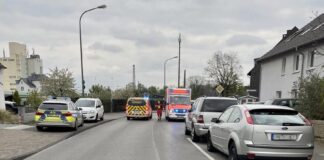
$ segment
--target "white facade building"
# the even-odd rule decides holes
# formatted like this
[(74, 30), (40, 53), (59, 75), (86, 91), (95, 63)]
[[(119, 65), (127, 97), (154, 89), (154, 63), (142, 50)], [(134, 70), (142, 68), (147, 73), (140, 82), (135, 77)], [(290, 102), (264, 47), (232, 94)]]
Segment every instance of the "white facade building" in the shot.
[(4, 95), (3, 80), (3, 73), (4, 69), (5, 69), (7, 68), (0, 63), (0, 110), (5, 110), (5, 99)]
[(46, 76), (42, 74), (33, 74), (27, 78), (22, 78), (16, 81), (16, 89), (20, 94), (24, 95), (28, 95), (29, 92), (34, 91), (40, 92), (41, 90), (41, 81), (46, 78)]
[[(258, 72), (250, 77), (255, 79), (250, 82), (259, 82), (258, 86), (254, 84), (257, 89), (259, 86), (259, 97), (260, 101), (277, 98), (297, 98), (298, 91), (296, 87), (300, 78), (304, 78), (312, 74), (318, 74), (322, 77), (324, 77), (324, 13), (299, 30), (296, 26), (287, 32), (279, 43), (262, 57), (258, 58), (255, 67), (260, 67)], [(259, 69), (253, 68), (257, 71)]]

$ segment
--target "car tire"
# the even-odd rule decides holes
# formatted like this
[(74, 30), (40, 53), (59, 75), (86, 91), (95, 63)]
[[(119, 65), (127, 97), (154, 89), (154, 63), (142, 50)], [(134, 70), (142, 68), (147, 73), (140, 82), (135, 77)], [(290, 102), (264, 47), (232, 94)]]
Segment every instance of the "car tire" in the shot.
[(74, 131), (77, 131), (78, 127), (78, 121), (77, 123), (78, 120), (76, 118), (75, 123), (75, 124), (73, 128)]
[(37, 131), (43, 131), (44, 130), (43, 127), (39, 126), (36, 126)]
[(169, 121), (170, 120), (168, 116), (166, 116), (165, 119)]
[(95, 118), (94, 122), (98, 122), (98, 113)]
[(187, 127), (185, 123), (185, 135), (190, 135), (191, 131), (190, 133), (190, 129), (189, 131)]
[(84, 124), (84, 120), (82, 118), (82, 124), (81, 122), (80, 126), (81, 128)]
[(104, 113), (100, 119), (100, 121), (103, 121), (104, 119)]
[(210, 152), (215, 152), (216, 150), (216, 148), (214, 147), (212, 142), (210, 133), (208, 133), (207, 136), (207, 150)]
[(229, 153), (228, 160), (239, 160), (237, 153), (237, 151), (236, 146), (234, 142), (230, 142), (232, 143), (229, 145)]
[(127, 120), (130, 120), (130, 117), (127, 117)]
[(199, 142), (200, 139), (198, 135), (196, 134), (194, 126), (193, 125), (191, 132), (191, 140), (194, 142)]

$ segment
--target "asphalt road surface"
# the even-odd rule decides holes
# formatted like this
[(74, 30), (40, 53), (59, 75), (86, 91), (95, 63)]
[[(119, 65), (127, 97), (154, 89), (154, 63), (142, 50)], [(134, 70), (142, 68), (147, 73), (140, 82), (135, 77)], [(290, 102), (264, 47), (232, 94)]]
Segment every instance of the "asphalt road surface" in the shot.
[(153, 120), (133, 120), (127, 121), (126, 118), (116, 120), (90, 129), (61, 142), (27, 158), (29, 160), (58, 160), (70, 160), (74, 159), (85, 160), (93, 159), (118, 160), (180, 160), (224, 160), (228, 158), (220, 153), (209, 153), (206, 149), (205, 143), (203, 142), (197, 144), (193, 143), (189, 140), (189, 137), (184, 135), (184, 122), (167, 122), (166, 120), (158, 121), (154, 114)]

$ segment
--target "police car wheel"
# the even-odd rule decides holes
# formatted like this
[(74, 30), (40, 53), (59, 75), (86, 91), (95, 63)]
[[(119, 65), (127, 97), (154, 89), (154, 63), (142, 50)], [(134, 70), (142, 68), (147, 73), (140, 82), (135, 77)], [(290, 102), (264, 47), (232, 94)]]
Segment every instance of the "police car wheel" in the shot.
[(36, 129), (39, 131), (43, 131), (43, 127), (39, 126), (36, 126)]
[(102, 121), (104, 120), (104, 115), (101, 115), (103, 116), (99, 119)]
[(74, 132), (75, 131), (78, 129), (77, 118), (75, 121), (75, 126), (73, 128)]
[(127, 120), (130, 120), (130, 117), (127, 117)]

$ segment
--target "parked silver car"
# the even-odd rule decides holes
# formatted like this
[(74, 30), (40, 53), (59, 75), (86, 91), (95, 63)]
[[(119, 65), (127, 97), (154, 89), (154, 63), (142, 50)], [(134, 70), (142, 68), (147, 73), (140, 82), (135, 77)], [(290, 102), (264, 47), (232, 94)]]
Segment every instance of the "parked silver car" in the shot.
[(303, 116), (295, 110), (289, 107), (269, 105), (236, 105), (230, 107), (218, 118), (213, 118), (212, 121), (213, 122), (209, 129), (207, 137), (207, 147), (208, 151), (213, 151), (216, 149), (228, 155), (230, 160), (245, 159), (286, 159), (311, 159), (313, 154), (314, 146), (314, 137), (313, 128), (310, 122)]
[(238, 102), (236, 98), (221, 97), (201, 97), (196, 100), (192, 106), (192, 108), (187, 115), (185, 121), (185, 134), (188, 134), (187, 135), (191, 134), (191, 137), (192, 141), (199, 141), (200, 137), (204, 136), (207, 134), (209, 126), (210, 126), (212, 118), (217, 117), (227, 108), (233, 105), (238, 104)]

